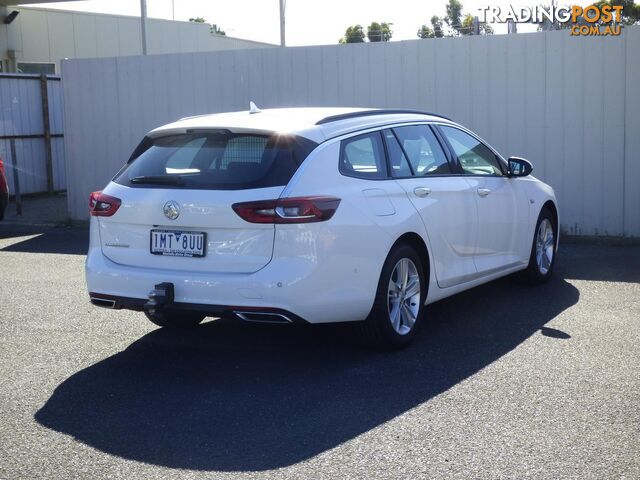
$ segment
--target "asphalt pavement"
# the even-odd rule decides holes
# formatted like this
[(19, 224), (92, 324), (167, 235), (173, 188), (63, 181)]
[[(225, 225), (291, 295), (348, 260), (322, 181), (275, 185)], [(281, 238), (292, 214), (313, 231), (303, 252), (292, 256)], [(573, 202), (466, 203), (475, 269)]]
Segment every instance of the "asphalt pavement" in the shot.
[(89, 304), (82, 272), (88, 233), (81, 229), (0, 225), (0, 479), (149, 478), (269, 478), (332, 479), (433, 478), (640, 479), (640, 246), (562, 245), (554, 278), (549, 284), (530, 288), (507, 277), (429, 306), (428, 319), (412, 347), (397, 353), (373, 353), (353, 343), (349, 326), (302, 327), (253, 325), (213, 320), (188, 333), (159, 330), (140, 313), (100, 309)]

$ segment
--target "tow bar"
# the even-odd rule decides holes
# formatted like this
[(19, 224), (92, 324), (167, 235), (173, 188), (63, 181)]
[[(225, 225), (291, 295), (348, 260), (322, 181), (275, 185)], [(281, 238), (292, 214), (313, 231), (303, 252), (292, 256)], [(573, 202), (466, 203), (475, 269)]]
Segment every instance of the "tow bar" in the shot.
[(154, 286), (154, 289), (148, 295), (149, 300), (144, 305), (144, 310), (150, 314), (153, 315), (162, 311), (166, 307), (174, 303), (174, 285), (171, 283), (161, 283)]

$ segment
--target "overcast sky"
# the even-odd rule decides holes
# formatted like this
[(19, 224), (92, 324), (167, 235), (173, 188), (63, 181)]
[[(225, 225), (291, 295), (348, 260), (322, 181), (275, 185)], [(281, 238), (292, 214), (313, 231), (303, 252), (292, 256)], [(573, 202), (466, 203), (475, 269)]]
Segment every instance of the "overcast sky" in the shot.
[[(335, 44), (344, 33), (347, 26), (358, 23), (365, 26), (374, 21), (393, 23), (393, 40), (417, 39), (416, 33), (421, 24), (428, 23), (432, 15), (444, 16), (446, 0), (286, 0), (287, 45)], [(147, 0), (148, 15), (152, 17), (172, 19), (172, 4), (175, 3), (175, 20), (186, 20), (192, 17), (204, 17), (208, 23), (216, 23), (231, 36), (279, 44), (279, 0), (174, 0)], [(139, 16), (139, 0), (83, 0), (42, 5), (48, 8), (54, 8)], [(516, 0), (512, 1), (494, 0), (462, 0), (464, 8), (463, 13), (478, 14), (478, 7), (485, 5), (497, 5), (507, 9), (508, 4), (519, 5), (549, 4), (550, 0), (536, 1)], [(506, 33), (506, 25), (494, 25), (495, 33)], [(519, 25), (519, 32), (535, 30), (532, 25)], [(567, 4), (589, 4), (593, 1), (573, 0)], [(559, 5), (566, 3), (560, 0)]]

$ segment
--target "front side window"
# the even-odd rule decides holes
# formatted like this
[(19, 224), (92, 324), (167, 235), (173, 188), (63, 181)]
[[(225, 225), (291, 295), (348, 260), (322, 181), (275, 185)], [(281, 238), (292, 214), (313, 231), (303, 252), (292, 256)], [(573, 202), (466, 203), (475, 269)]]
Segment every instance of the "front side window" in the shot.
[(441, 131), (447, 139), (458, 158), (459, 162), (464, 173), (475, 175), (504, 175), (499, 160), (492, 150), (474, 137), (459, 129), (447, 126), (440, 126)]
[(411, 126), (398, 127), (393, 129), (399, 141), (411, 164), (415, 176), (442, 175), (446, 175), (452, 173), (449, 163), (437, 139), (431, 129), (426, 125), (409, 125)]
[(227, 130), (168, 135), (154, 138), (147, 137), (136, 150), (127, 165), (119, 172), (113, 181), (127, 186), (136, 187), (157, 188), (163, 186), (192, 189), (209, 189), (234, 190), (280, 186), (286, 185), (302, 162), (318, 144), (301, 137), (281, 135), (269, 135), (245, 133), (232, 133)]
[(375, 179), (386, 178), (386, 172), (384, 151), (379, 131), (348, 138), (341, 142), (341, 148), (339, 166), (339, 170), (342, 174), (360, 178)]

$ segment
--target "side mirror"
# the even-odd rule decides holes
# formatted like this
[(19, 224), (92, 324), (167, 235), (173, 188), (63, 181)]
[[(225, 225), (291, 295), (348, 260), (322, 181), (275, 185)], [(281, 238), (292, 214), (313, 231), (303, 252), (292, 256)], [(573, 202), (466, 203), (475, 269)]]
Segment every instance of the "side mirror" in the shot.
[(532, 173), (533, 168), (532, 164), (527, 160), (523, 158), (517, 157), (510, 157), (508, 160), (509, 172), (508, 177), (523, 177), (527, 176)]

